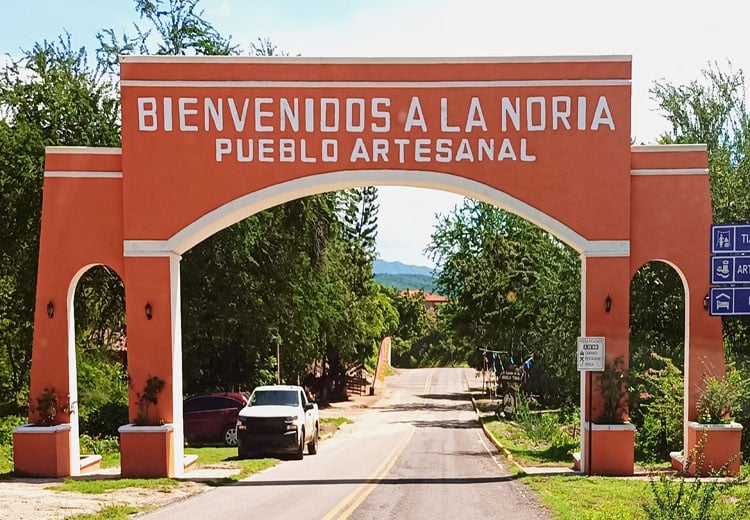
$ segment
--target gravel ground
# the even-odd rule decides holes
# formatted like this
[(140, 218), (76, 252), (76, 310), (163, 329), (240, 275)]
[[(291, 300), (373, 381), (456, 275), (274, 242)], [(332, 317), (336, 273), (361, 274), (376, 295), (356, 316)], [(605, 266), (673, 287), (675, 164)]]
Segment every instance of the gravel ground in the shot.
[[(208, 490), (213, 488), (204, 483), (184, 480), (178, 485), (166, 491), (156, 489), (126, 488), (99, 495), (52, 491), (50, 487), (60, 483), (64, 479), (47, 479), (13, 478), (8, 480), (0, 481), (0, 518), (7, 520), (59, 520), (80, 515), (96, 513), (106, 507), (115, 505), (130, 506), (140, 509), (160, 508), (167, 504)], [(334, 403), (320, 410), (320, 417), (346, 417), (354, 421), (359, 414), (378, 400), (380, 396), (354, 396), (348, 401), (341, 403)], [(112, 471), (116, 474), (117, 470), (108, 469), (100, 478), (112, 478)], [(210, 474), (211, 468), (201, 468), (200, 475)], [(224, 471), (219, 470), (218, 478), (224, 475)], [(187, 479), (191, 477), (191, 473), (186, 474)]]

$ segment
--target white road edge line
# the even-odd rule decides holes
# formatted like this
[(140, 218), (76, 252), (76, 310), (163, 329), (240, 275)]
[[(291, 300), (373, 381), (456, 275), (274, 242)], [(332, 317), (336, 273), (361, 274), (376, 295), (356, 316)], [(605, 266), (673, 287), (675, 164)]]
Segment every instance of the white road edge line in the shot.
[(490, 449), (485, 441), (482, 434), (478, 431), (477, 434), (479, 440), (484, 447), (486, 451), (489, 455), (493, 461), (501, 470), (505, 471), (505, 469), (498, 461), (495, 456)]

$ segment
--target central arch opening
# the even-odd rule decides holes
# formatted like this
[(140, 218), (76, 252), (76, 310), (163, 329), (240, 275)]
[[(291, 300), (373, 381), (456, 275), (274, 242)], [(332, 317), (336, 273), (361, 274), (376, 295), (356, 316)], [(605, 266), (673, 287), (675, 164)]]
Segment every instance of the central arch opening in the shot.
[[(530, 377), (518, 391), (517, 404), (527, 411), (537, 408), (566, 409), (566, 418), (576, 420), (575, 407), (580, 399), (573, 347), (580, 332), (580, 253), (535, 224), (499, 207), (498, 200), (526, 211), (555, 229), (565, 227), (526, 205), (489, 188), (473, 195), (493, 200), (494, 204), (466, 198), (448, 214), (440, 215), (432, 240), (445, 242), (431, 251), (438, 271), (446, 271), (435, 292), (447, 292), (447, 304), (428, 312), (423, 287), (372, 287), (372, 263), (329, 239), (346, 235), (362, 240), (351, 226), (361, 222), (362, 190), (318, 193), (338, 177), (326, 174), (315, 188), (308, 179), (285, 186), (287, 193), (248, 194), (186, 227), (167, 242), (178, 250), (219, 226), (225, 227), (184, 252), (181, 264), (184, 397), (253, 390), (241, 382), (304, 384), (326, 399), (346, 385), (344, 374), (358, 364), (370, 369), (380, 338), (394, 335), (394, 365), (402, 367), (468, 363), (477, 367), (487, 353), (500, 352), (506, 366), (525, 366)], [(490, 283), (477, 277), (460, 285), (455, 282), (470, 272), (455, 269), (455, 261), (462, 256), (473, 265), (474, 275), (493, 272), (499, 276)], [(332, 262), (355, 272), (344, 283), (321, 276), (322, 267)], [(459, 252), (462, 240), (444, 241), (457, 226), (479, 237)], [(595, 250), (598, 246), (567, 230), (566, 237), (582, 249)], [(280, 230), (290, 226), (303, 231), (301, 241), (291, 244)], [(445, 174), (428, 174), (429, 179), (451, 179), (453, 193), (460, 182)], [(496, 392), (487, 396), (489, 405), (498, 408), (500, 397)], [(448, 334), (445, 329), (464, 323), (461, 334)], [(275, 202), (297, 196), (304, 191), (316, 193), (271, 206)], [(377, 324), (359, 323), (366, 312)], [(275, 295), (273, 301), (260, 298), (261, 291)], [(570, 427), (571, 439), (577, 442), (575, 425)], [(500, 368), (491, 373), (497, 387)], [(226, 272), (240, 272), (240, 278), (224, 276)], [(256, 211), (227, 227), (227, 222)], [(465, 303), (482, 299), (467, 309)], [(369, 172), (357, 180), (370, 180)], [(339, 298), (345, 289), (349, 299)], [(356, 334), (368, 339), (357, 342)], [(410, 325), (420, 330), (404, 331)], [(338, 320), (324, 321), (333, 314)], [(366, 264), (367, 272), (356, 270)]]

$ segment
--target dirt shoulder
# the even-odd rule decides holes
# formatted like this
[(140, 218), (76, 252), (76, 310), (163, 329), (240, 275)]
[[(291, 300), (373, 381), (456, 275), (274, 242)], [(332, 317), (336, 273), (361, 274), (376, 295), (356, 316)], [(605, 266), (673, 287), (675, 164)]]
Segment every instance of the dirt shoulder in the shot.
[[(213, 470), (218, 480), (226, 474), (222, 468), (202, 467), (195, 472), (187, 473), (176, 486), (166, 489), (126, 488), (96, 495), (71, 492), (53, 491), (50, 487), (62, 483), (64, 479), (46, 479), (14, 478), (0, 481), (0, 499), (3, 511), (0, 515), (4, 520), (59, 520), (71, 518), (81, 515), (96, 513), (109, 506), (129, 506), (142, 510), (157, 509), (173, 502), (213, 489), (203, 479), (210, 478)], [(379, 400), (381, 396), (352, 396), (349, 401), (331, 404), (320, 409), (320, 416), (328, 418), (345, 417), (353, 421), (368, 408), (372, 406)], [(118, 468), (111, 468), (99, 474), (79, 478), (117, 478)], [(191, 474), (201, 479), (191, 480)]]

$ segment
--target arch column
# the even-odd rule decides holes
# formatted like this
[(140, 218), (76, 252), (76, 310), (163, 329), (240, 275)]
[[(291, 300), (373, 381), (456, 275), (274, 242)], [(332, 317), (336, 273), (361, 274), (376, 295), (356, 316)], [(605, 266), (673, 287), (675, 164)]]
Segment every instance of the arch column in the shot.
[[(611, 363), (621, 355), (627, 368), (629, 360), (629, 310), (630, 260), (628, 256), (582, 256), (581, 329), (583, 336), (605, 337), (606, 360)], [(596, 372), (581, 372), (581, 416), (582, 422), (581, 469), (587, 473), (606, 475), (624, 475), (633, 473), (634, 455), (634, 429), (629, 425), (596, 425), (595, 421), (603, 411), (603, 401), (598, 388)], [(612, 302), (608, 313), (605, 307), (607, 296)]]
[[(22, 474), (47, 477), (74, 476), (80, 474), (77, 404), (77, 392), (75, 370), (75, 351), (72, 306), (72, 298), (68, 294), (69, 287), (59, 269), (55, 269), (55, 264), (49, 249), (40, 247), (40, 253), (33, 337), (28, 419), (29, 425), (15, 429), (13, 435), (14, 457), (14, 470)], [(55, 426), (40, 426), (37, 404), (45, 389), (54, 390), (58, 403), (58, 412), (55, 419)], [(68, 405), (69, 411), (61, 411), (61, 405)]]
[[(121, 475), (130, 477), (175, 476), (183, 473), (182, 388), (182, 367), (179, 270), (180, 255), (167, 253), (162, 256), (130, 256), (125, 259), (126, 314), (128, 329), (129, 418), (131, 423), (120, 428), (121, 454)], [(165, 383), (157, 398), (157, 404), (139, 408), (139, 397), (143, 395), (147, 380), (155, 376)], [(140, 413), (146, 420), (138, 424), (133, 424)]]

